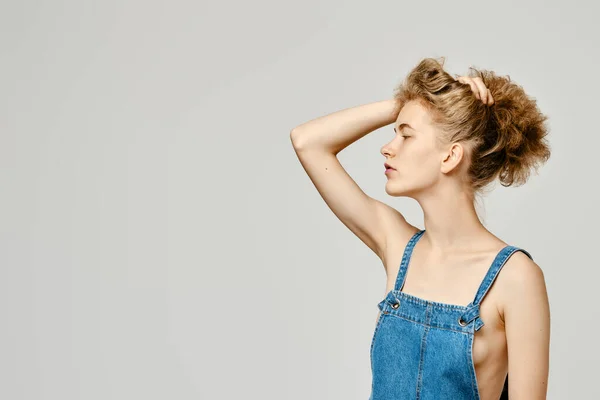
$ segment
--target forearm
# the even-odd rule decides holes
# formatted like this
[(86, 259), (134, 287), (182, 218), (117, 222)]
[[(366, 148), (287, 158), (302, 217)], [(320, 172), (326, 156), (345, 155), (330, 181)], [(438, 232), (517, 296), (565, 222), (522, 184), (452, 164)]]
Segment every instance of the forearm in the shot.
[(336, 154), (349, 145), (371, 132), (395, 121), (397, 117), (395, 100), (389, 99), (357, 106), (341, 110), (322, 117), (317, 118), (302, 124), (292, 130), (291, 137), (294, 147), (299, 150), (316, 148)]

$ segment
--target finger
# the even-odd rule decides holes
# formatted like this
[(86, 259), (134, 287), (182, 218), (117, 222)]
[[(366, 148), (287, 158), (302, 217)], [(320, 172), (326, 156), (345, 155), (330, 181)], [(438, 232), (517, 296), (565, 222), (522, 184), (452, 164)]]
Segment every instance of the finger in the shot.
[(468, 77), (462, 77), (458, 80), (462, 83), (471, 85), (470, 86), (472, 91), (475, 95), (477, 99), (480, 99), (480, 96), (479, 91), (477, 85), (473, 82), (472, 78)]
[(487, 105), (487, 100), (488, 92), (487, 88), (480, 77), (475, 77), (473, 80), (475, 84), (478, 88), (481, 95), (481, 99), (485, 105), (486, 103)]
[(488, 92), (487, 88), (480, 77), (475, 77), (473, 80), (475, 84), (478, 88), (480, 93), (481, 93), (481, 100), (485, 103), (483, 104), (487, 103), (487, 98)]
[(490, 90), (488, 89), (487, 88), (488, 96), (488, 105), (491, 105), (495, 103), (495, 101), (492, 95)]

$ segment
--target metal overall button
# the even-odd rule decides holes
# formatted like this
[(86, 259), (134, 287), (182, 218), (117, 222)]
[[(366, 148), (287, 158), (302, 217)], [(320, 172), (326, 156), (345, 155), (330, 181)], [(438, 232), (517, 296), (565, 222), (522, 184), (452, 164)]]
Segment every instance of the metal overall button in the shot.
[(390, 306), (394, 309), (398, 309), (400, 304), (399, 301), (397, 301)]
[(460, 326), (464, 326), (463, 327), (468, 325), (468, 323), (462, 320), (462, 316), (461, 315), (458, 319), (458, 322)]

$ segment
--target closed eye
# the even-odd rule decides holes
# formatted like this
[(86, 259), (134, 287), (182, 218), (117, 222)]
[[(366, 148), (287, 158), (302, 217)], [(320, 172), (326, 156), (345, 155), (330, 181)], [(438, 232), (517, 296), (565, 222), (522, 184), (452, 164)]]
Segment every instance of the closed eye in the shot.
[[(411, 137), (408, 135), (400, 135), (401, 137), (406, 138)], [(394, 134), (398, 134), (398, 132), (394, 126), (393, 131), (396, 133)]]

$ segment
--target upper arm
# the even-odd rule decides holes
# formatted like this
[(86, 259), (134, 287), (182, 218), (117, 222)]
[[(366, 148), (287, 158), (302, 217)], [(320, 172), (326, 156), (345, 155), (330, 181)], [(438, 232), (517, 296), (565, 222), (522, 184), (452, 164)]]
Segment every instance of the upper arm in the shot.
[(550, 322), (550, 309), (543, 272), (535, 262), (521, 252), (517, 252), (510, 257), (505, 267), (508, 273), (504, 276), (506, 284), (506, 289), (503, 303), (503, 312), (508, 352), (508, 360), (509, 398), (513, 400), (525, 399), (529, 400), (546, 399), (549, 368)]
[(364, 243), (383, 260), (386, 241), (390, 231), (397, 229), (414, 229), (397, 210), (367, 195), (350, 176), (340, 163), (336, 155), (324, 150), (314, 149), (300, 150), (295, 148), (296, 153), (303, 167), (317, 190), (327, 205), (342, 223), (347, 227)]

